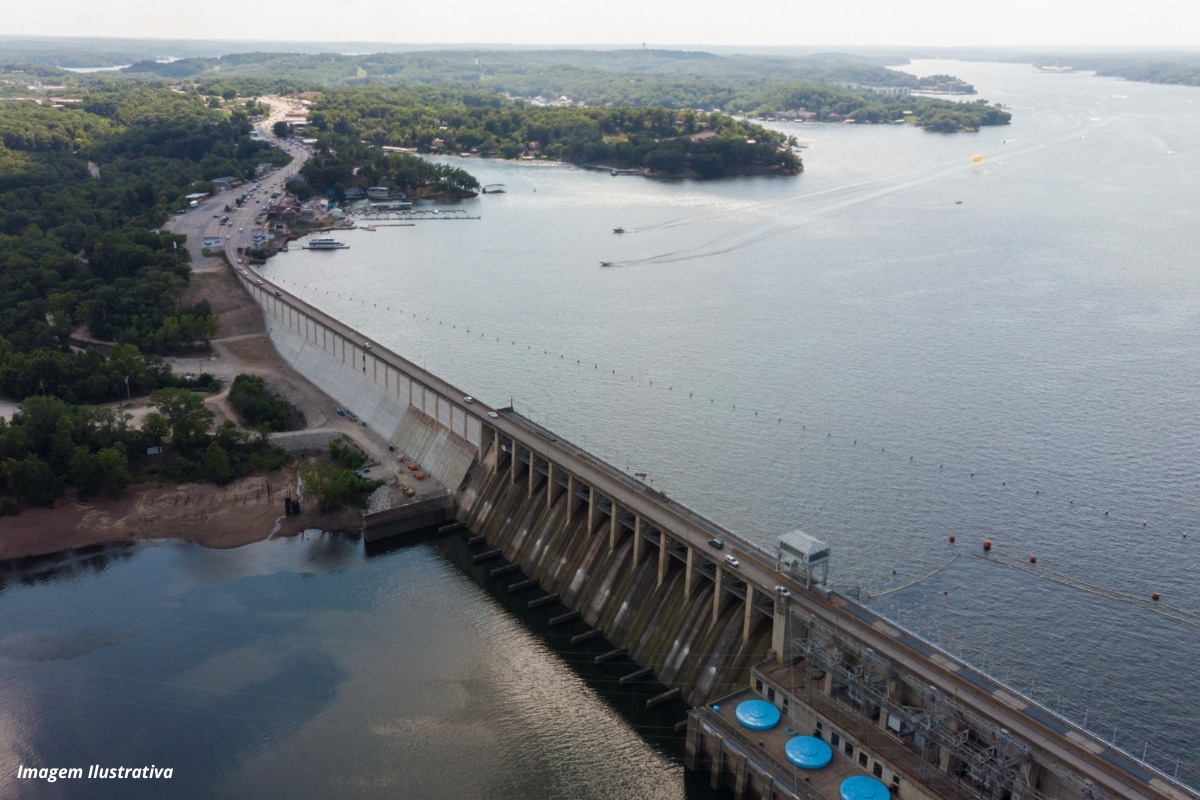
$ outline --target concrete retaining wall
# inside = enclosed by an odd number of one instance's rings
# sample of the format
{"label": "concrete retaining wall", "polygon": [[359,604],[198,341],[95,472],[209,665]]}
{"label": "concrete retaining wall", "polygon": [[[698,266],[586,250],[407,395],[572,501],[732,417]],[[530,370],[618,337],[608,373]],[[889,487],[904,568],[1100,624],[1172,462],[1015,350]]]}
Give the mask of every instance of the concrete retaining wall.
{"label": "concrete retaining wall", "polygon": [[454,500],[448,493],[435,496],[392,508],[363,515],[363,530],[365,541],[370,542],[394,535],[424,529],[447,522],[454,518]]}
{"label": "concrete retaining wall", "polygon": [[270,438],[272,443],[291,453],[310,451],[327,451],[331,442],[342,437],[342,434],[334,431],[298,431],[272,434]]}
{"label": "concrete retaining wall", "polygon": [[318,312],[308,313],[286,298],[278,298],[261,287],[252,286],[249,291],[263,309],[268,335],[283,358],[295,369],[391,443],[452,493],[461,485],[477,456],[483,434],[483,423],[463,404],[459,393],[432,386],[436,379],[421,379],[405,360],[379,346],[364,347],[365,337],[343,327],[317,320]]}

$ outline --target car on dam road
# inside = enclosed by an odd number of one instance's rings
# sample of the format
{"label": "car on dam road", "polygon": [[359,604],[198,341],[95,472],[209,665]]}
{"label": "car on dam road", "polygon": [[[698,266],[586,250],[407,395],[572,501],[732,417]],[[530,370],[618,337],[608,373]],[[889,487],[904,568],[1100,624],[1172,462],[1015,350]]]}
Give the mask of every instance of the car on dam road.
{"label": "car on dam road", "polygon": [[787,588],[781,585],[776,585],[775,590],[780,596],[785,597],[789,597],[791,593]]}
{"label": "car on dam road", "polygon": [[708,545],[718,550],[723,549],[724,546],[723,541],[717,538],[712,539],[708,540]]}
{"label": "car on dam road", "polygon": [[726,555],[724,561],[729,565],[735,568],[740,567],[740,563],[738,559],[731,554]]}

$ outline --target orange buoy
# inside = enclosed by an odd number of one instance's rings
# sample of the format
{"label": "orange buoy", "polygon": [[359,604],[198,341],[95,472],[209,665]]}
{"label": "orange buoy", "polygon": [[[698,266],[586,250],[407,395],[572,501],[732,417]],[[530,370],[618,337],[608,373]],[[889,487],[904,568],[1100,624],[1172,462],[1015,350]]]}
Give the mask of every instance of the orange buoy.
{"label": "orange buoy", "polygon": [[424,472],[419,471],[414,473],[414,477],[417,481],[422,480],[427,476]]}
{"label": "orange buoy", "polygon": [[415,471],[419,468],[417,463],[413,462],[408,462],[406,466],[411,470],[409,471]]}
{"label": "orange buoy", "polygon": [[1160,597],[1158,592],[1154,592],[1151,596],[1152,601],[1156,601],[1154,602],[1158,602]]}
{"label": "orange buoy", "polygon": [[956,539],[955,535],[950,535],[949,538],[949,542],[953,543],[957,540]]}
{"label": "orange buoy", "polygon": [[983,547],[984,551],[990,551],[993,542],[989,539],[985,539],[983,543]]}
{"label": "orange buoy", "polygon": [[1037,556],[1033,555],[1031,555],[1029,560],[1031,564],[1036,564],[1037,562]]}

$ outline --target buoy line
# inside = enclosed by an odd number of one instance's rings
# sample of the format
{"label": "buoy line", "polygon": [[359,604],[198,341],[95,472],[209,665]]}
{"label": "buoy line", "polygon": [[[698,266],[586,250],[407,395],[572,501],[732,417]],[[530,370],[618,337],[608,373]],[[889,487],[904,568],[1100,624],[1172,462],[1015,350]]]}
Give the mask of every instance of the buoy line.
{"label": "buoy line", "polygon": [[1051,583],[1113,601],[1136,606],[1144,610],[1174,621],[1200,629],[1200,614],[1173,606],[1164,606],[1177,613],[1167,613],[1162,605],[1156,606],[1147,605],[1145,599],[1134,595],[1103,588],[1071,577],[1045,570],[1036,570],[1024,566],[1019,562],[1009,563],[977,554],[971,553],[974,558],[1036,577]]}
{"label": "buoy line", "polygon": [[[1141,603],[1146,600],[1143,596],[1121,591],[1099,584],[1092,583],[1048,568],[1043,567],[1037,571],[1027,570],[1033,574],[1040,574],[1045,573],[1079,586],[1094,590],[1107,596],[1114,596],[1133,602]],[[1168,608],[1183,615],[1200,620],[1200,613],[1167,603],[1159,603],[1159,607]],[[996,550],[996,554],[1022,564],[1022,559],[1010,553]],[[1157,603],[1158,592],[1154,592],[1151,596]]]}
{"label": "buoy line", "polygon": [[937,575],[960,558],[962,554],[957,554],[948,561],[923,577],[919,578],[901,586],[896,587],[872,594],[873,593],[867,593],[867,600],[878,598],[915,586]]}

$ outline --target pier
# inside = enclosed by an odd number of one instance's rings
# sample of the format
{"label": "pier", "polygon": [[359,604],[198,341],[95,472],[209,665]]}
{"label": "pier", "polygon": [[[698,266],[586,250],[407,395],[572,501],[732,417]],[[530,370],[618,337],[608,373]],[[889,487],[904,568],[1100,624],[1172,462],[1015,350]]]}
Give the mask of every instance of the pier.
{"label": "pier", "polygon": [[428,221],[449,221],[478,220],[482,217],[478,215],[471,215],[464,209],[446,209],[422,209],[366,212],[355,214],[354,218],[358,220],[373,221],[400,221],[405,222]]}
{"label": "pier", "polygon": [[[242,283],[263,309],[272,341],[290,364],[416,461],[453,494],[454,517],[482,539],[476,561],[504,556],[546,595],[581,617],[562,620],[601,635],[695,709],[688,721],[688,767],[709,773],[714,786],[728,786],[738,798],[787,797],[836,800],[816,777],[798,774],[774,744],[785,729],[815,733],[839,749],[834,763],[885,783],[894,799],[965,798],[972,800],[1197,800],[1200,795],[1160,770],[1081,728],[823,583],[809,584],[779,570],[777,555],[720,526],[514,411],[465,400],[466,393],[293,296],[276,297],[273,285],[256,286],[251,275]],[[747,734],[723,710],[752,695],[776,706],[784,718],[776,737]],[[713,538],[725,542],[719,551],[707,543]]]}

